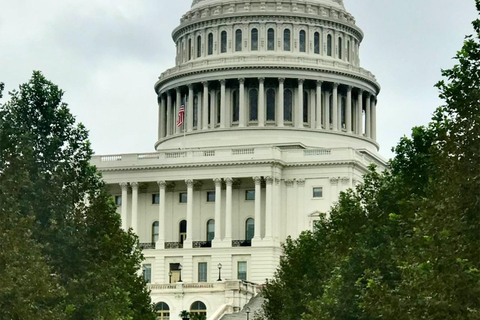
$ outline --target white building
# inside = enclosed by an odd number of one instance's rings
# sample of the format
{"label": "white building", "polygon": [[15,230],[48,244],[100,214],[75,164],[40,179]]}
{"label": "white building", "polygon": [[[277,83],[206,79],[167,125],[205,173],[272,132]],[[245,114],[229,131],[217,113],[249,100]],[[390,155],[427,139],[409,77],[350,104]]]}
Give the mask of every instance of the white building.
{"label": "white building", "polygon": [[[176,66],[164,72],[155,85],[159,106],[157,139],[154,153],[95,156],[93,162],[101,171],[118,203],[124,228],[133,228],[142,243],[145,257],[144,274],[151,280],[152,300],[158,304],[159,319],[178,319],[182,310],[206,313],[208,320],[220,319],[224,314],[239,312],[258,292],[259,286],[274,274],[282,251],[281,245],[288,235],[295,237],[303,230],[311,229],[320,212],[326,212],[337,199],[339,192],[356,185],[372,162],[384,168],[386,162],[377,154],[376,129],[377,96],[381,88],[372,73],[360,67],[359,48],[363,35],[341,0],[194,0],[191,9],[182,17],[180,25],[172,33],[177,49]],[[185,121],[182,127],[175,126],[181,105],[185,105]]]}

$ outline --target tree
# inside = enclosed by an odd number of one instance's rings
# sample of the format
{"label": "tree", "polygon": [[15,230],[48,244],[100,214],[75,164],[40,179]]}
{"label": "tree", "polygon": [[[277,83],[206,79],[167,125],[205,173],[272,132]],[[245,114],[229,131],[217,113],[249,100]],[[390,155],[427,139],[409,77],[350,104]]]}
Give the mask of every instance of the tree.
{"label": "tree", "polygon": [[[21,244],[26,248],[31,247],[37,264],[20,259],[23,263],[12,264],[15,255],[7,255],[4,262],[12,272],[2,282],[14,281],[13,275],[20,274],[28,282],[30,276],[37,276],[44,290],[30,296],[20,290],[12,289],[19,301],[24,301],[26,305],[45,313],[58,311],[62,319],[155,319],[144,280],[137,274],[142,257],[137,238],[130,232],[121,231],[119,218],[114,204],[100,176],[89,163],[92,153],[88,139],[88,133],[82,124],[76,124],[66,104],[62,102],[63,91],[49,81],[39,72],[34,72],[30,81],[9,94],[11,99],[0,107],[0,205],[2,216],[8,223],[2,226],[9,241]],[[11,319],[37,318],[35,316],[8,315],[0,307],[0,318]]]}

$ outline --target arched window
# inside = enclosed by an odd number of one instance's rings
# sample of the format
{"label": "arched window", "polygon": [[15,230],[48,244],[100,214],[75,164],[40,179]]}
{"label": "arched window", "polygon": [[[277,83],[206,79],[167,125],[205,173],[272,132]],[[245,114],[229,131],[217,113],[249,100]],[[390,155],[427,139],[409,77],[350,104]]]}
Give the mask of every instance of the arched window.
{"label": "arched window", "polygon": [[255,28],[251,30],[251,50],[253,51],[257,51],[258,49],[258,29]]}
{"label": "arched window", "polygon": [[284,32],[284,51],[291,51],[291,33],[290,29],[285,29]]}
{"label": "arched window", "polygon": [[213,53],[213,33],[209,33],[208,38],[208,55],[212,55]]}
{"label": "arched window", "polygon": [[190,314],[193,315],[202,315],[206,316],[207,315],[207,311],[206,307],[204,303],[200,301],[197,301],[193,303],[190,308]]}
{"label": "arched window", "polygon": [[347,42],[347,61],[350,62],[351,56],[351,44],[349,39]]}
{"label": "arched window", "polygon": [[221,53],[226,53],[227,51],[227,33],[226,31],[222,31],[221,34]]}
{"label": "arched window", "polygon": [[314,52],[315,54],[319,54],[320,52],[320,36],[319,32],[315,32],[314,35]]}
{"label": "arched window", "polygon": [[266,109],[267,107],[266,113],[266,117],[267,121],[275,121],[275,111],[276,97],[275,90],[273,89],[268,89],[266,93],[267,98]]}
{"label": "arched window", "polygon": [[201,57],[202,53],[202,41],[201,36],[198,36],[197,39],[197,58]]}
{"label": "arched window", "polygon": [[157,316],[156,320],[169,320],[170,318],[170,311],[169,307],[166,303],[162,302],[159,303],[155,305],[155,312]]}
{"label": "arched window", "polygon": [[192,49],[192,39],[189,39],[188,42],[188,60],[191,60],[192,58],[192,53],[191,55],[192,51],[191,53]]}
{"label": "arched window", "polygon": [[274,50],[275,48],[275,32],[273,28],[269,28],[267,32],[267,50]]}
{"label": "arched window", "polygon": [[251,89],[249,92],[249,119],[250,121],[254,121],[258,120],[258,90],[256,89]]}
{"label": "arched window", "polygon": [[234,122],[238,122],[239,120],[239,95],[237,90],[233,90],[232,95],[232,121]]}
{"label": "arched window", "polygon": [[341,125],[343,129],[346,129],[346,101],[345,97],[342,96],[340,99],[341,115]]}
{"label": "arched window", "polygon": [[160,222],[156,221],[152,224],[152,243],[156,243],[158,241],[159,235],[159,223]]}
{"label": "arched window", "polygon": [[299,36],[300,48],[300,52],[306,52],[306,32],[303,30],[301,30]]}
{"label": "arched window", "polygon": [[246,220],[245,227],[245,240],[250,241],[251,241],[254,236],[254,229],[255,227],[253,218],[249,218]]}
{"label": "arched window", "polygon": [[193,126],[196,127],[197,127],[198,123],[198,107],[199,99],[197,95],[194,96],[193,113]]}
{"label": "arched window", "polygon": [[304,123],[308,123],[309,115],[309,95],[308,91],[304,91],[303,100],[303,121]]}
{"label": "arched window", "polygon": [[292,117],[293,97],[293,93],[291,89],[286,89],[284,92],[284,121],[288,122],[292,122]]}
{"label": "arched window", "polygon": [[243,42],[242,35],[242,30],[238,29],[237,28],[235,35],[235,50],[238,51],[242,51],[242,40]]}
{"label": "arched window", "polygon": [[343,43],[342,38],[338,38],[338,58],[341,59],[342,59],[343,55],[342,56],[343,50]]}
{"label": "arched window", "polygon": [[332,37],[329,33],[329,35],[327,35],[327,56],[332,56]]}
{"label": "arched window", "polygon": [[329,124],[333,124],[333,94],[329,94],[329,98],[328,96],[329,102]]}
{"label": "arched window", "polygon": [[179,226],[179,241],[182,246],[186,238],[187,234],[187,221],[185,220],[181,220]]}
{"label": "arched window", "polygon": [[223,106],[221,104],[221,92],[218,92],[217,95],[216,116],[218,118],[216,119],[216,123],[220,123],[221,119],[221,110]]}
{"label": "arched window", "polygon": [[207,228],[206,239],[207,241],[211,241],[214,239],[215,235],[215,222],[213,219],[209,219],[207,223]]}

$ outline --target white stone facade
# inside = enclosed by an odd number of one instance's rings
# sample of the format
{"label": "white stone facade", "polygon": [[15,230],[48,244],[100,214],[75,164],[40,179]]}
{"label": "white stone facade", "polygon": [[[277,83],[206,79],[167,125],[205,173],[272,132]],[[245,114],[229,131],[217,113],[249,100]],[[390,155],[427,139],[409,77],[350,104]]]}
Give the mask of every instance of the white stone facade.
{"label": "white stone facade", "polygon": [[[273,276],[281,254],[281,244],[289,236],[297,237],[302,230],[311,229],[321,212],[327,212],[341,191],[354,186],[372,163],[385,168],[385,161],[377,154],[376,131],[377,96],[380,88],[373,75],[360,67],[358,50],[363,34],[340,0],[196,0],[172,35],[177,47],[176,66],[162,74],[155,86],[159,104],[157,140],[154,153],[95,156],[93,162],[102,173],[118,203],[123,227],[133,229],[138,235],[144,249],[146,272],[151,275],[152,300],[169,311],[158,312],[162,319],[177,319],[180,312],[201,304],[209,320],[219,319],[225,314],[239,311],[258,291],[260,285]],[[177,115],[182,105],[185,109],[185,120],[183,126],[176,127]]]}

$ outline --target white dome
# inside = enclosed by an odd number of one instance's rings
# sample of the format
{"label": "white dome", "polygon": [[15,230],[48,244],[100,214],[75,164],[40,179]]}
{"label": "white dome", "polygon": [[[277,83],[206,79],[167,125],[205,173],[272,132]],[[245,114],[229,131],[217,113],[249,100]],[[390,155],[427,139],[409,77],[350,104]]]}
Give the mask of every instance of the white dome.
{"label": "white dome", "polygon": [[[334,7],[338,9],[340,9],[345,10],[343,2],[343,0],[305,0],[301,2],[303,2],[310,3],[316,5],[322,5]],[[197,9],[204,6],[213,5],[223,3],[231,2],[235,2],[235,0],[193,0],[192,5],[192,9]],[[251,2],[260,2],[260,0],[251,0]],[[292,0],[289,1],[292,2]]]}

